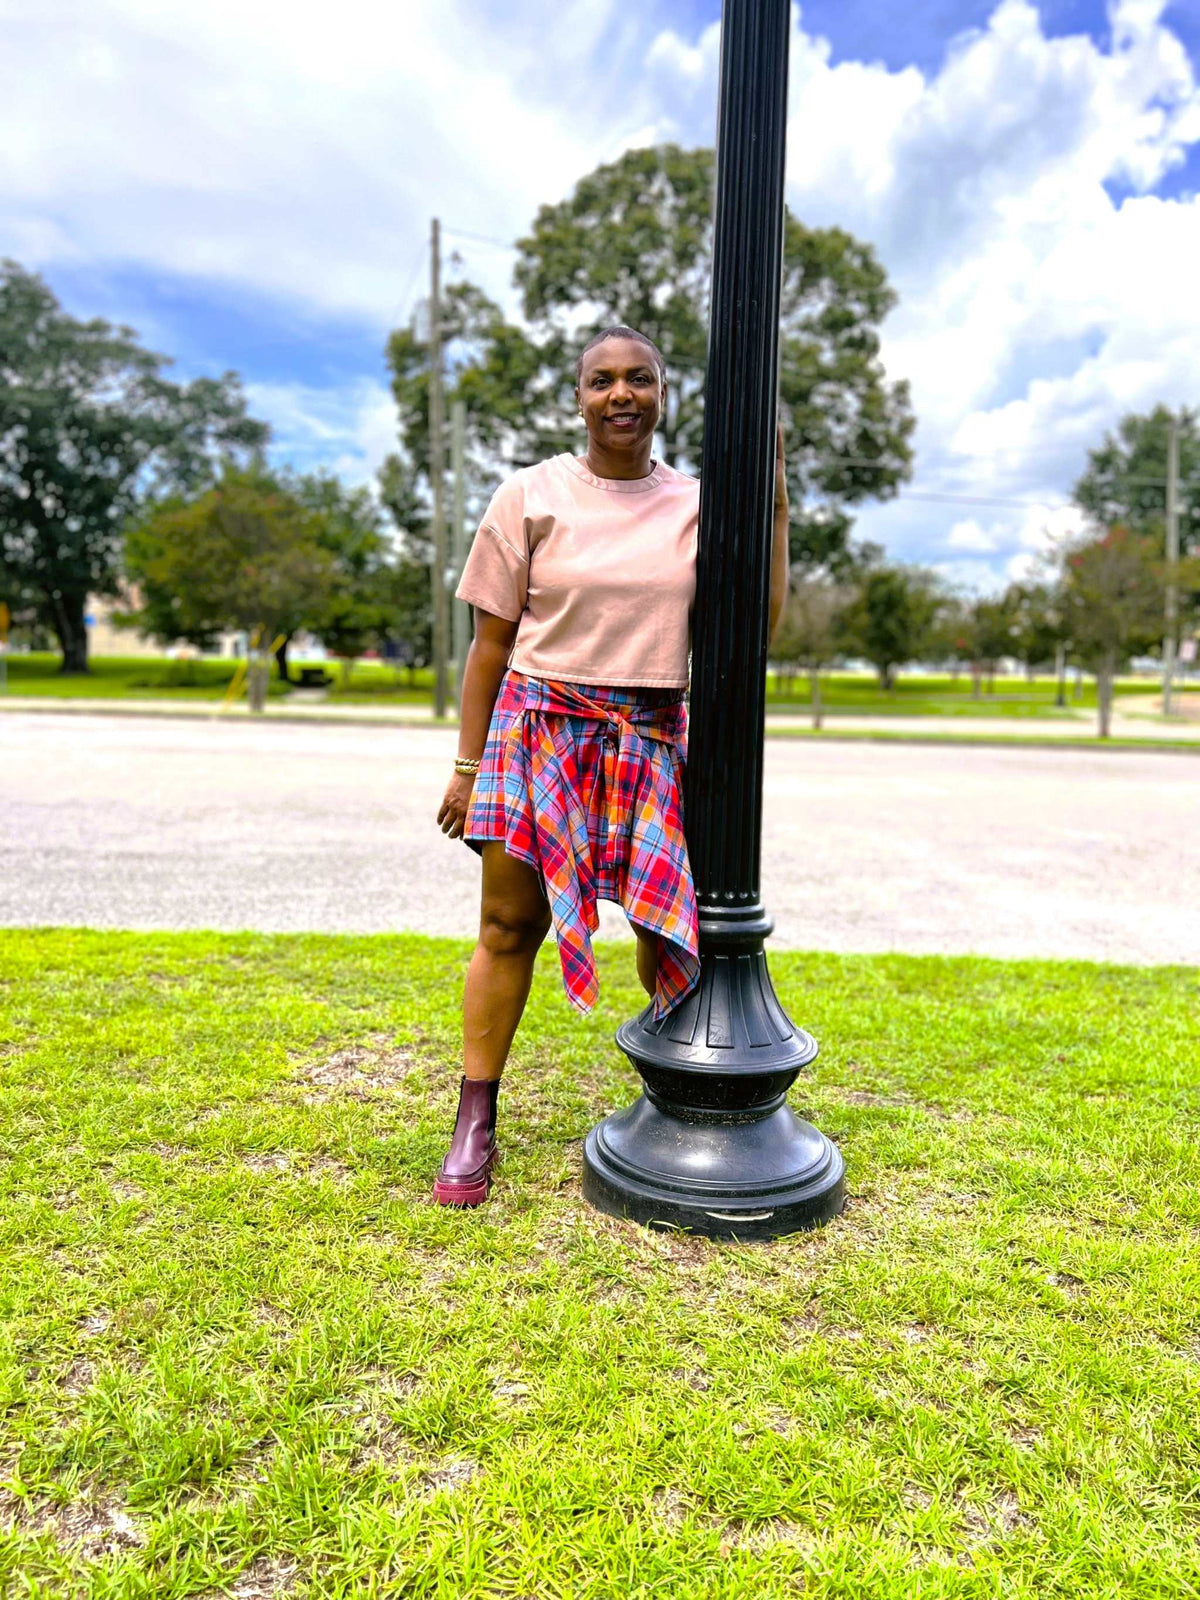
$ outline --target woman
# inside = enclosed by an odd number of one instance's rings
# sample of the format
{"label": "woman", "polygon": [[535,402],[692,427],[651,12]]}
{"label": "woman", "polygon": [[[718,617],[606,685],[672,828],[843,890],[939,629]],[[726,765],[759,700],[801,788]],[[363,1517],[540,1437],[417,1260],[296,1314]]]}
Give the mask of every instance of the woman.
{"label": "woman", "polygon": [[[667,391],[664,361],[651,340],[628,327],[612,327],[590,340],[577,361],[575,395],[588,438],[584,457],[563,454],[514,474],[492,497],[456,592],[474,608],[475,630],[462,681],[459,757],[437,816],[443,832],[476,848],[483,862],[481,926],[465,983],[463,1072],[455,1130],[433,1188],[438,1203],[473,1206],[486,1199],[497,1154],[495,1132],[498,1083],[529,992],[536,953],[553,923],[568,997],[584,1013],[593,1007],[598,990],[591,947],[598,897],[623,904],[637,939],[637,972],[660,1017],[683,1000],[699,980],[696,904],[683,834],[681,795],[699,482],[651,457]],[[781,445],[777,440],[775,517],[769,623],[774,633],[787,588],[787,502]]]}

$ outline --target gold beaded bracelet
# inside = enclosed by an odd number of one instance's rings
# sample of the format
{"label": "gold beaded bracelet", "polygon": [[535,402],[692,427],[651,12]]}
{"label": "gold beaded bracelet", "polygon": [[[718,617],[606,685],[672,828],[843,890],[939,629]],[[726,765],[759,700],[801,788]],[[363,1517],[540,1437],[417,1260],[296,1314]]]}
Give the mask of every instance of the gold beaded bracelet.
{"label": "gold beaded bracelet", "polygon": [[456,757],[454,765],[455,772],[465,775],[474,775],[478,773],[481,763],[479,759]]}

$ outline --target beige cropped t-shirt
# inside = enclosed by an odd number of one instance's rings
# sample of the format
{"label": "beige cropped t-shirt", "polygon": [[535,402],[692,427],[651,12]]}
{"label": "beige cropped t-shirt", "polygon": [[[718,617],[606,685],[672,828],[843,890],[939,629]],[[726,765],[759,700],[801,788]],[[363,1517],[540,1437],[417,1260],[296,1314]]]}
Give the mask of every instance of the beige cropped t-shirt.
{"label": "beige cropped t-shirt", "polygon": [[689,628],[694,597],[699,481],[659,462],[644,479],[599,479],[573,455],[565,453],[514,474],[496,491],[475,537],[456,592],[458,599],[519,624],[510,659],[510,666],[532,677],[601,685],[687,688]]}

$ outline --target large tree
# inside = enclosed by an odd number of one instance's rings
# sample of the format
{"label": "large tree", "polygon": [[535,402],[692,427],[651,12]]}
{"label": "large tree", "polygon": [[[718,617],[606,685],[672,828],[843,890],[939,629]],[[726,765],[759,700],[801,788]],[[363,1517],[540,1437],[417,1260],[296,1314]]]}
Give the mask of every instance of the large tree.
{"label": "large tree", "polygon": [[918,567],[881,565],[867,569],[860,577],[854,596],[841,615],[844,647],[862,656],[876,668],[882,689],[889,691],[894,687],[896,668],[919,657],[930,645],[942,595],[941,585],[933,572]]}
{"label": "large tree", "polygon": [[168,359],[143,348],[133,330],[98,319],[83,322],[65,313],[44,281],[11,261],[0,262],[0,586],[13,609],[28,612],[57,634],[66,674],[87,671],[85,604],[89,594],[117,594],[123,524],[147,498],[190,493],[212,479],[223,456],[248,462],[261,452],[269,433],[266,425],[249,418],[236,374],[179,385],[162,376]]}
{"label": "large tree", "polygon": [[264,472],[227,467],[214,487],[197,496],[179,497],[156,505],[128,528],[126,558],[129,571],[145,597],[146,609],[140,623],[167,637],[198,638],[233,629],[247,632],[257,653],[320,612],[337,579],[334,560],[321,544],[316,514]]}
{"label": "large tree", "polygon": [[[381,505],[366,486],[348,487],[330,473],[284,475],[283,486],[310,514],[312,531],[319,549],[329,558],[330,579],[315,608],[298,622],[317,635],[327,648],[343,658],[343,676],[348,680],[353,662],[380,635],[387,618],[385,570],[390,552]],[[288,679],[287,648],[291,637],[288,633],[275,653],[281,678]]]}
{"label": "large tree", "polygon": [[[515,277],[527,326],[518,326],[469,283],[451,286],[444,315],[449,393],[467,402],[475,484],[485,488],[501,471],[581,443],[573,398],[575,351],[592,330],[614,323],[630,323],[654,339],[664,354],[670,383],[662,436],[667,462],[696,468],[701,452],[712,236],[713,151],[668,145],[630,152],[581,180],[569,198],[540,210],[528,235],[519,241]],[[781,416],[787,437],[793,562],[839,566],[847,557],[854,505],[893,495],[910,472],[913,421],[906,383],[888,381],[879,358],[879,326],[896,299],[870,246],[837,229],[810,229],[789,212],[786,216],[780,359]],[[428,429],[427,345],[418,329],[393,334],[387,352],[400,413],[401,467],[416,494],[424,493]]]}
{"label": "large tree", "polygon": [[[1074,498],[1098,528],[1121,526],[1135,534],[1150,537],[1165,554],[1164,540],[1169,431],[1173,413],[1161,404],[1147,414],[1129,413],[1122,418],[1115,432],[1108,432],[1102,445],[1089,451],[1087,468],[1075,486]],[[1179,525],[1183,552],[1200,549],[1200,435],[1200,411],[1184,409],[1174,415],[1179,427],[1179,473],[1181,484]]]}
{"label": "large tree", "polygon": [[1065,624],[1079,660],[1096,674],[1100,738],[1109,737],[1115,676],[1132,654],[1161,640],[1164,593],[1162,562],[1154,537],[1117,526],[1097,537],[1086,537],[1070,545],[1064,553],[1062,590]]}

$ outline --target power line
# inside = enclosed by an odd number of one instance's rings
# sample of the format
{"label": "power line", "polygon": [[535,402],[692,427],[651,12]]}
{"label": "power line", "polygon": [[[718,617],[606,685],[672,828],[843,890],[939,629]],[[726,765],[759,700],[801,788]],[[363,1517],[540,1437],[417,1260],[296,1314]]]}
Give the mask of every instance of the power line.
{"label": "power line", "polygon": [[487,244],[502,250],[518,254],[518,247],[514,244],[491,237],[445,225],[442,231],[457,238],[467,239],[477,243]]}
{"label": "power line", "polygon": [[396,326],[402,314],[411,302],[418,280],[424,269],[430,241],[423,239],[419,248],[406,290],[389,320],[390,325]]}

